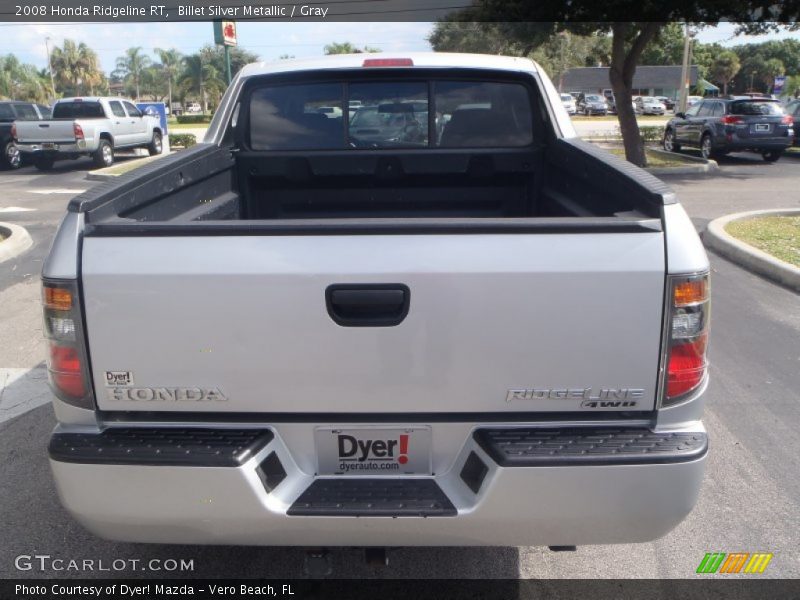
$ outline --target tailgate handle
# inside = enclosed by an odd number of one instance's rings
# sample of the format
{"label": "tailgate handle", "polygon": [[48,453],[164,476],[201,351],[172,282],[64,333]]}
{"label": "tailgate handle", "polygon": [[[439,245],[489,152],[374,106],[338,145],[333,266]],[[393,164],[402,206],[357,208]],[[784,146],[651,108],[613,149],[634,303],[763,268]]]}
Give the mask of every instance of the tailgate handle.
{"label": "tailgate handle", "polygon": [[333,321],[342,326],[353,327],[387,327],[397,325],[403,321],[408,313],[410,301],[410,290],[405,284],[333,284],[326,289],[326,306],[329,314]]}

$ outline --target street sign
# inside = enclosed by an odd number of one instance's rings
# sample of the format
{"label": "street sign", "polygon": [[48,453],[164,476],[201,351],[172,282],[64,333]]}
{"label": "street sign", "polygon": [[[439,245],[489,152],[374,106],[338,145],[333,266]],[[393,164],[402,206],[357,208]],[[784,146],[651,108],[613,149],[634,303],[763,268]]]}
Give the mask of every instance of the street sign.
{"label": "street sign", "polygon": [[774,79],[773,90],[773,94],[778,95],[782,92],[786,81],[786,76],[776,76]]}
{"label": "street sign", "polygon": [[227,46],[237,46],[237,42],[236,23],[233,21],[216,21],[213,23],[214,27],[214,34],[215,44]]}

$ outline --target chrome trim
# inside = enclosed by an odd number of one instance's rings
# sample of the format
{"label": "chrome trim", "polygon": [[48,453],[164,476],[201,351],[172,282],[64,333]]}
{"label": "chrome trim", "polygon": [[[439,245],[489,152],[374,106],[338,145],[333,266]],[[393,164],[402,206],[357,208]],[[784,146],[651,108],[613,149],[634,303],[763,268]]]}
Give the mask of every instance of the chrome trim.
{"label": "chrome trim", "polygon": [[[652,419],[621,419],[617,420],[598,420],[528,421],[486,422],[476,421],[471,424],[473,429],[482,427],[503,428],[535,427],[546,428],[571,427],[618,427],[622,426],[631,427],[654,427],[656,422]],[[204,421],[200,422],[188,420],[181,422],[140,421],[98,421],[99,431],[111,428],[188,428],[257,429],[275,429],[276,425],[283,425],[287,423],[262,423],[248,422],[244,423],[228,422]],[[363,427],[368,424],[361,422],[355,423],[346,420],[329,423],[338,427]],[[381,427],[406,426],[407,422],[399,421],[397,422],[380,422]],[[65,433],[70,431],[69,427],[62,424],[62,429]],[[305,423],[311,427],[315,427],[316,423]],[[435,426],[437,422],[430,425]]]}

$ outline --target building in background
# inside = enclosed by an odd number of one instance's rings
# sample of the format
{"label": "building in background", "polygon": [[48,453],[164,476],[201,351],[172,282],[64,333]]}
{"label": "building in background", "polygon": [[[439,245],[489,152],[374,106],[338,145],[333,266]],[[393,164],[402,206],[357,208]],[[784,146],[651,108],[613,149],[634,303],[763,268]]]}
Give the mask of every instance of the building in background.
{"label": "building in background", "polygon": [[[678,97],[680,89],[681,65],[669,65],[667,66],[638,66],[634,76],[632,94],[644,96],[663,96],[673,99]],[[583,67],[568,70],[564,75],[562,87],[562,92],[576,92],[595,93],[607,96],[612,93],[609,77],[609,67]],[[697,65],[692,65],[689,70],[689,78],[690,90],[695,90],[699,80],[698,69]]]}

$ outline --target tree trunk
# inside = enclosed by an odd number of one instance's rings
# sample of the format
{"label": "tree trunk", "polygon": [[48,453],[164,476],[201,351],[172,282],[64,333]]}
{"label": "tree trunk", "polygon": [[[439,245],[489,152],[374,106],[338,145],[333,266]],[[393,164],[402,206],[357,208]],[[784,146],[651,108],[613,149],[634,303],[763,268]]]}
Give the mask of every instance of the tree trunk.
{"label": "tree trunk", "polygon": [[169,104],[168,109],[170,114],[171,114],[173,102],[172,101],[172,91],[171,76],[169,76],[168,79],[168,100]]}
{"label": "tree trunk", "polygon": [[727,87],[728,83],[727,81],[723,81],[723,95],[727,95]]}
{"label": "tree trunk", "polygon": [[613,37],[609,78],[614,95],[619,124],[627,160],[641,167],[647,167],[644,143],[640,133],[635,113],[632,106],[632,85],[637,63],[647,43],[653,39],[663,25],[659,23],[642,23],[640,32],[626,51],[626,40],[632,23],[622,22],[615,22],[612,26]]}

